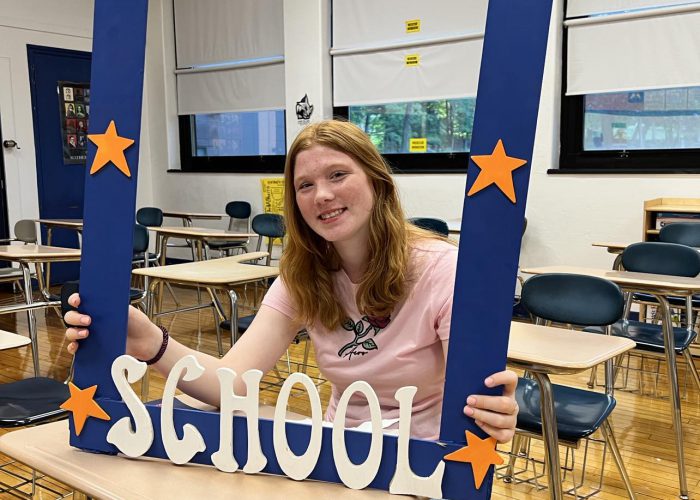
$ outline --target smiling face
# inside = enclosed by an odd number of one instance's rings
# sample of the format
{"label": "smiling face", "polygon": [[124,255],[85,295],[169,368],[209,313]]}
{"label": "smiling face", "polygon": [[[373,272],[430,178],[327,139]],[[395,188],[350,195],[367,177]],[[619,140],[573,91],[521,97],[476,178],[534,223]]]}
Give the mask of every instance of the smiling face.
{"label": "smiling face", "polygon": [[297,154],[294,169],[294,187],[297,206],[304,220],[312,230],[327,241],[333,243],[339,250],[339,246],[359,248],[366,247],[369,233],[369,221],[374,203],[374,193],[369,179],[363,168],[351,156],[323,145],[315,145]]}

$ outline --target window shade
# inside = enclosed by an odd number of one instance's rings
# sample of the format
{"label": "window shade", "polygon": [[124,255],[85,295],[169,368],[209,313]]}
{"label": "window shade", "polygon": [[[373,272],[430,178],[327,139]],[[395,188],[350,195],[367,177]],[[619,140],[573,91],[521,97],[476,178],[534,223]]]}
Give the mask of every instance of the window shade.
{"label": "window shade", "polygon": [[333,0],[333,33],[334,105],[342,106],[468,97],[476,94],[488,0],[479,0],[466,2],[458,0],[442,0],[431,2],[415,0],[384,0],[380,2],[365,0]]}
{"label": "window shade", "polygon": [[574,95],[646,89],[679,87],[700,85],[700,53],[697,49],[700,44],[700,4],[689,7],[675,7],[646,12],[641,17],[632,14],[596,17],[578,20],[567,21],[568,37],[567,70],[567,95]]}
{"label": "window shade", "polygon": [[566,17],[569,18],[592,15],[636,10],[654,7],[664,7],[680,5],[691,3],[687,0],[568,0],[566,13]]}
{"label": "window shade", "polygon": [[[174,0],[176,43],[178,98],[178,113],[182,115],[284,108],[284,68],[283,61],[284,47],[283,0]],[[253,65],[239,64],[246,61],[258,61]],[[224,68],[212,72],[212,65]],[[259,60],[270,60],[260,65]]]}

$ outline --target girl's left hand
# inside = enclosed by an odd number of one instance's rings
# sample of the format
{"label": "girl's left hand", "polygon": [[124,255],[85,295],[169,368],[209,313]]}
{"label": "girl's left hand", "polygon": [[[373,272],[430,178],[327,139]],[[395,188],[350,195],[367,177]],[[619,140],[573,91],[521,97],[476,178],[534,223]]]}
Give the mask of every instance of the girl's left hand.
{"label": "girl's left hand", "polygon": [[468,396],[464,410],[465,415],[474,419],[479,427],[500,443],[508,442],[513,438],[517,421],[518,407],[515,397],[515,392],[518,380],[517,374],[510,370],[504,370],[485,378],[485,385],[490,388],[502,385],[504,389],[502,396],[472,395]]}

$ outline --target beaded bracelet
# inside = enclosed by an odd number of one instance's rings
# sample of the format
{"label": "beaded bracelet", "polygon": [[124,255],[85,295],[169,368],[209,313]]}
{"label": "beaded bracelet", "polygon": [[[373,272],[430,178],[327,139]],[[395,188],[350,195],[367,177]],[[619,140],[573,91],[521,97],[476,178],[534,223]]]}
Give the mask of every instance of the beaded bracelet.
{"label": "beaded bracelet", "polygon": [[161,346],[159,350],[154,357],[148,360],[138,360],[144,362],[148,365],[152,365],[156,363],[161,359],[165,352],[168,345],[169,339],[169,334],[167,329],[163,326],[159,326],[163,334],[163,338]]}

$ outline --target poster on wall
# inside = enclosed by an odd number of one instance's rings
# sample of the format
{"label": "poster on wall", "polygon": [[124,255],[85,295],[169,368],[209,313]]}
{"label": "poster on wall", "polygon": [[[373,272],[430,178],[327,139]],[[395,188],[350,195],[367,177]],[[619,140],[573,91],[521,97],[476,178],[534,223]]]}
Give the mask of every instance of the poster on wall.
{"label": "poster on wall", "polygon": [[64,164],[85,164],[87,153],[87,134],[90,109],[90,84],[62,81],[58,81],[59,102],[60,106],[59,113],[61,124],[62,147]]}

